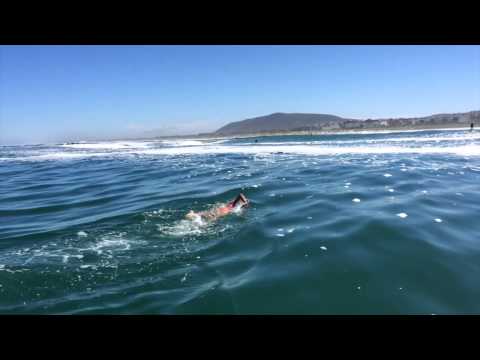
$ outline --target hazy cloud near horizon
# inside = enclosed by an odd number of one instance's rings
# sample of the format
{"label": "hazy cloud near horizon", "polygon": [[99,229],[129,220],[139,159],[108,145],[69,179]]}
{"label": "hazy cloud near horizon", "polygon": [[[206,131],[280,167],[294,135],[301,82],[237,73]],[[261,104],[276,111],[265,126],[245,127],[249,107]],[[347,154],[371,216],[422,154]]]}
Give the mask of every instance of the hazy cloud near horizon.
{"label": "hazy cloud near horizon", "polygon": [[171,124],[156,126],[150,126],[139,123],[134,122],[130,123],[126,126],[126,130],[130,132],[138,134],[138,136],[146,135],[147,136],[160,136],[183,135],[194,135],[200,133],[214,131],[224,125],[217,125],[203,121],[180,121],[175,124]]}
{"label": "hazy cloud near horizon", "polygon": [[14,127],[9,127],[8,132],[0,120],[0,144],[8,145],[23,144],[52,143],[58,143],[72,141],[93,141],[113,139],[118,139],[167,136],[180,135],[195,135],[199,133],[215,131],[229,121],[210,123],[206,121],[181,121],[176,124],[166,123],[162,121],[155,122],[131,121],[124,123],[120,122],[119,126],[107,129],[101,127],[94,129],[85,129],[75,124],[66,129],[41,129],[33,133],[20,122]]}

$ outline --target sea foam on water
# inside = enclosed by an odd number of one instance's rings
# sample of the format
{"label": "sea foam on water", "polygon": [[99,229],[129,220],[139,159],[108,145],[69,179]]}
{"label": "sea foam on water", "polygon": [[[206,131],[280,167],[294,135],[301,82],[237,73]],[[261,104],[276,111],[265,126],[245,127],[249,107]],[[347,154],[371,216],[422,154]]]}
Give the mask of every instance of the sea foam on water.
{"label": "sea foam on water", "polygon": [[[0,300],[0,312],[63,313],[113,312],[138,313],[232,313],[272,311],[278,313],[323,313],[350,314],[358,312],[358,300],[362,301],[362,313],[392,312],[398,313],[477,312],[480,301],[475,281],[480,275],[473,264],[480,263],[480,249],[477,245],[480,223],[475,220],[480,200],[476,185],[480,183],[480,133],[469,139],[463,131],[421,132],[272,137],[258,141],[232,139],[214,144],[212,140],[146,141],[93,142],[70,146],[44,146],[40,148],[0,147],[0,178],[4,179],[1,212],[7,222],[0,224],[0,281],[2,296],[8,291],[8,304]],[[242,191],[255,205],[212,222],[183,219],[188,210],[202,211],[230,200]],[[418,278],[418,271],[404,271],[400,280],[397,271],[407,265],[413,269],[428,268],[428,277]],[[468,252],[468,256],[448,256]],[[335,301],[338,294],[345,298]]]}

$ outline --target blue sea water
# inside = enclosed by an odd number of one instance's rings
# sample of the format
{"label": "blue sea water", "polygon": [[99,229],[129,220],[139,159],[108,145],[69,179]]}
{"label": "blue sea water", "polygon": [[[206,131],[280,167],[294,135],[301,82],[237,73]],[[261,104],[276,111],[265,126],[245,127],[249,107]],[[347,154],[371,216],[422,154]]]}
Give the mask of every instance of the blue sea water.
{"label": "blue sea water", "polygon": [[[0,314],[451,314],[480,314],[480,133],[461,130],[440,130],[303,136],[287,136],[213,140],[178,140],[120,141],[0,147]],[[201,211],[233,198],[241,191],[251,200],[250,208],[212,223],[200,224],[183,219],[190,209]]]}

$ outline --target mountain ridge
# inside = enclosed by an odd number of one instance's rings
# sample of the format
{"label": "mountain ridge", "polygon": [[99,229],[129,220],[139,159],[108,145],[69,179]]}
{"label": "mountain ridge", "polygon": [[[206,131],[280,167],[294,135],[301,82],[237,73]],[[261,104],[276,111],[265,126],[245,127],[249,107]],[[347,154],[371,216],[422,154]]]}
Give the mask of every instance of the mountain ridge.
{"label": "mountain ridge", "polygon": [[462,125],[480,122],[480,109],[467,112],[459,113],[440,113],[421,117],[399,118],[361,119],[345,118],[329,114],[301,113],[286,113],[278,112],[267,115],[231,122],[210,134],[226,136],[270,132],[320,131],[329,130],[369,129],[376,128],[388,128],[393,127],[398,128],[407,127],[430,126],[441,126]]}

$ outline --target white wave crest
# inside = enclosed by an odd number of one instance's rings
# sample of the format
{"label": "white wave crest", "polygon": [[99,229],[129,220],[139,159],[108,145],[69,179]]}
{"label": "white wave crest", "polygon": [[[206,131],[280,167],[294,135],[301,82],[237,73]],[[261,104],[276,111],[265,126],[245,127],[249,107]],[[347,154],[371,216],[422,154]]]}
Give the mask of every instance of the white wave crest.
{"label": "white wave crest", "polygon": [[394,146],[323,146],[301,145],[256,146],[205,146],[192,148],[190,147],[182,147],[144,150],[139,153],[149,155],[183,155],[206,154],[227,154],[231,153],[244,154],[272,154],[279,153],[309,155],[331,155],[354,154],[434,154],[450,154],[466,156],[476,156],[480,155],[480,145],[470,144],[471,145],[451,146],[440,146],[418,147]]}
{"label": "white wave crest", "polygon": [[442,136],[434,135],[418,137],[410,136],[412,137],[396,137],[373,139],[369,139],[339,140],[325,140],[303,141],[291,141],[275,142],[249,143],[244,144],[246,145],[283,145],[287,144],[298,145],[331,145],[354,144],[364,143],[369,144],[381,143],[398,142],[414,143],[417,142],[429,142],[452,141],[463,141],[480,140],[480,134],[469,134],[453,134],[450,136]]}
{"label": "white wave crest", "polygon": [[196,140],[166,140],[162,141],[163,144],[171,146],[199,146],[204,145],[204,142]]}
{"label": "white wave crest", "polygon": [[107,142],[82,143],[68,144],[61,144],[62,147],[82,149],[101,149],[110,150],[125,149],[148,148],[152,142],[136,141],[111,141]]}

